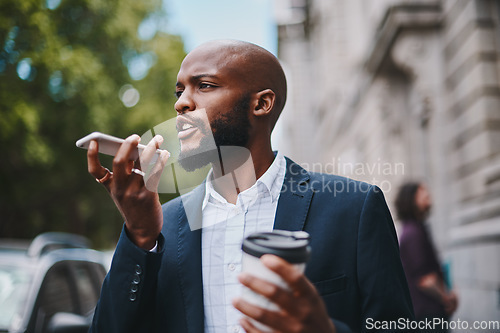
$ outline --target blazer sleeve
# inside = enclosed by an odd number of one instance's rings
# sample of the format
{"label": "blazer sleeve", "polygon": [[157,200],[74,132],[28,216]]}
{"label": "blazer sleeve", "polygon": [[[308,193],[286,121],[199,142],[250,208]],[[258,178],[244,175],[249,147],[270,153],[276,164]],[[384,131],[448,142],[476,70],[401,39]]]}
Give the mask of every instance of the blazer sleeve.
{"label": "blazer sleeve", "polygon": [[111,267],[103,283],[101,295],[94,314],[92,325],[89,332],[111,333],[136,332],[147,332],[152,331],[154,308],[156,303],[155,298],[158,274],[161,263],[164,245],[164,237],[160,234],[158,241],[160,249],[157,253],[152,253],[137,247],[128,237],[124,226],[116,248]]}
{"label": "blazer sleeve", "polygon": [[[393,222],[382,192],[378,187],[372,185],[366,196],[361,213],[359,224],[357,248],[357,280],[361,298],[361,316],[362,320],[361,327],[365,330],[371,332],[377,331],[392,332],[409,332],[403,323],[414,319],[413,309],[404,271],[400,259],[398,241]],[[390,328],[381,328],[386,324],[393,323]]]}

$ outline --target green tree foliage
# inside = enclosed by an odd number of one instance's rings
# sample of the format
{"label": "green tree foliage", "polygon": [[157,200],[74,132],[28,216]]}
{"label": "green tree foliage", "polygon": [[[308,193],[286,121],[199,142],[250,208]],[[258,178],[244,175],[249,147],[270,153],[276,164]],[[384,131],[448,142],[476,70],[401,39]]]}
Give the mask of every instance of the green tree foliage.
{"label": "green tree foliage", "polygon": [[[93,131],[100,131],[121,137],[136,133],[141,134],[176,114],[173,108],[175,77],[184,53],[180,37],[149,29],[149,36],[139,38],[138,29],[165,22],[160,0],[71,0],[1,0],[0,5],[0,47],[0,144],[2,155],[0,166],[0,237],[13,237],[30,238],[43,231],[65,231],[83,234],[92,238],[97,246],[106,246],[115,242],[122,224],[122,220],[107,193],[87,172],[85,151],[75,147],[76,140]],[[110,166],[111,159],[103,158],[103,163]]]}

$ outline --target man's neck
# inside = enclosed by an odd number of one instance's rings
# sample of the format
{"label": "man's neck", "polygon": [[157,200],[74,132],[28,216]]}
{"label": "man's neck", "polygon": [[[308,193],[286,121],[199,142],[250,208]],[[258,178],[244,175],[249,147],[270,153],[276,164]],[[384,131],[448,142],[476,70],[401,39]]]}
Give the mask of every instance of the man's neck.
{"label": "man's neck", "polygon": [[215,190],[229,202],[233,204],[236,203],[238,194],[253,186],[256,182],[270,167],[275,157],[273,152],[270,150],[265,154],[252,154],[248,151],[244,154],[237,154],[227,157],[219,153],[222,158],[218,163],[212,163],[214,181],[212,183]]}

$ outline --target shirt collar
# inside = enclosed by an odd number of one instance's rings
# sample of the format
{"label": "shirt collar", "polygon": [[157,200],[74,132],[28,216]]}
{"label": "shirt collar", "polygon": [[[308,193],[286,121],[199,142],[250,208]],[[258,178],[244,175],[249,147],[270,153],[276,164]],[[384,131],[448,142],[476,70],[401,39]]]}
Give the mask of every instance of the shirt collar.
{"label": "shirt collar", "polygon": [[278,199],[284,179],[286,168],[286,161],[283,155],[278,151],[273,162],[266,172],[257,180],[257,183],[261,182],[265,185],[271,196],[273,203]]}
{"label": "shirt collar", "polygon": [[[286,171],[286,161],[283,155],[279,152],[277,152],[276,156],[270,167],[266,171],[256,182],[252,187],[240,193],[240,194],[244,194],[248,192],[257,192],[256,189],[260,184],[263,184],[268,192],[269,192],[273,203],[279,198]],[[206,206],[210,198],[211,197],[216,200],[223,203],[228,203],[214,188],[212,184],[213,169],[210,169],[206,178],[205,185],[205,194],[202,206],[202,211]]]}

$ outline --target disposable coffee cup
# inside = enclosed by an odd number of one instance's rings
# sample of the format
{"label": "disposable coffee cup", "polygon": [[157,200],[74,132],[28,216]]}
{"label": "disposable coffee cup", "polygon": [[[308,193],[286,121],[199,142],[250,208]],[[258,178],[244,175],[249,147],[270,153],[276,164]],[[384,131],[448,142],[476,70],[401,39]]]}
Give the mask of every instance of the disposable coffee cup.
{"label": "disposable coffee cup", "polygon": [[[280,257],[292,264],[296,269],[302,273],[305,271],[306,263],[310,256],[310,237],[308,233],[303,231],[293,231],[275,230],[271,232],[253,233],[243,241],[242,248],[243,252],[242,263],[242,271],[272,283],[289,291],[290,288],[286,282],[278,275],[263,265],[259,258],[265,254],[272,254]],[[257,306],[274,311],[278,311],[279,307],[268,299],[261,295],[254,292],[248,288],[243,287],[242,295],[242,299]],[[271,332],[270,328],[250,318],[249,318],[253,325],[260,330],[264,332]]]}

